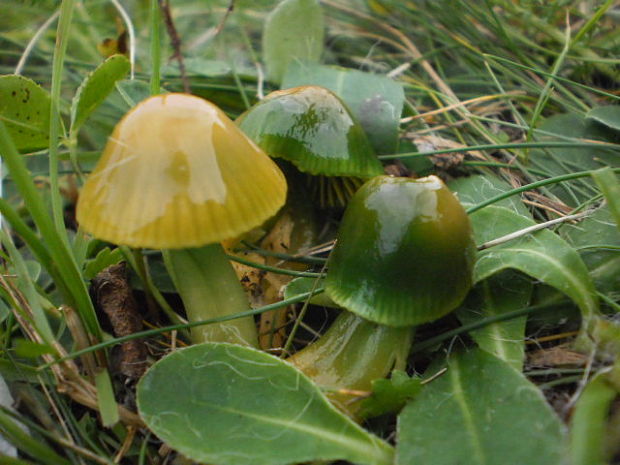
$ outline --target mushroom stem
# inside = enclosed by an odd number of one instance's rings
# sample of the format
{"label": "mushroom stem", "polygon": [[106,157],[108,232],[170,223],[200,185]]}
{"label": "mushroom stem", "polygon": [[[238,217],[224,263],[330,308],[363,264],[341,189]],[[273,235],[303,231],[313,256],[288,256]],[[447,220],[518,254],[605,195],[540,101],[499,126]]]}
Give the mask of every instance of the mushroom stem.
{"label": "mushroom stem", "polygon": [[371,391],[373,380],[384,378],[394,369],[404,370],[413,339],[414,327],[395,328],[373,323],[347,311],[343,311],[336,319],[326,333],[319,339],[288,358],[287,361],[297,367],[319,385],[329,389],[327,396],[338,408],[355,418],[360,403],[346,391]]}
{"label": "mushroom stem", "polygon": [[[247,311],[249,307],[248,299],[220,243],[216,243],[197,248],[163,250],[163,256],[166,267],[183,302],[189,323],[195,322]],[[191,338],[193,343],[210,342],[229,342],[258,348],[258,339],[256,327],[252,317],[244,317],[220,323],[200,326],[191,329]]]}

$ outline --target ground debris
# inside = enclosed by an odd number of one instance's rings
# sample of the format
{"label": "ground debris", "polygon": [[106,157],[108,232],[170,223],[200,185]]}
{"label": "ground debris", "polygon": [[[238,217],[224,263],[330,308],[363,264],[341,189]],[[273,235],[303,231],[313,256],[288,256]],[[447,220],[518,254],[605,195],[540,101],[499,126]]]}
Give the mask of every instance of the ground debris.
{"label": "ground debris", "polygon": [[[94,293],[96,304],[107,316],[111,324],[114,336],[119,337],[130,335],[143,330],[142,319],[127,279],[126,265],[124,262],[104,268],[92,281],[92,286]],[[143,340],[136,339],[124,342],[119,347],[114,361],[119,372],[131,378],[139,378],[147,368],[147,350]]]}

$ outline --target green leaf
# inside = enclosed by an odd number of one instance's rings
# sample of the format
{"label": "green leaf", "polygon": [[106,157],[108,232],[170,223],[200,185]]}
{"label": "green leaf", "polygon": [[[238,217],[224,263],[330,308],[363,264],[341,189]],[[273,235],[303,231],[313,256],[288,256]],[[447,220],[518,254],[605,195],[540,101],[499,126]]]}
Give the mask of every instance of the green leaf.
{"label": "green leaf", "polygon": [[612,295],[620,295],[620,253],[620,236],[610,212],[608,206],[604,206],[576,224],[564,224],[560,230],[562,237],[578,250],[591,275],[597,289],[601,292]]}
{"label": "green leaf", "polygon": [[398,370],[394,370],[391,375],[390,379],[377,379],[372,382],[372,393],[370,397],[362,401],[359,416],[363,418],[371,418],[388,413],[392,413],[400,411],[408,401],[412,399],[419,393],[422,388],[421,380],[418,378],[411,378],[405,372]]}
{"label": "green leaf", "polygon": [[562,424],[545,400],[541,392],[507,363],[477,348],[465,354],[451,356],[444,375],[426,385],[421,393],[403,410],[398,420],[397,465],[421,464],[444,465],[560,465],[565,447]]}
{"label": "green leaf", "polygon": [[[167,270],[166,269],[161,257],[151,257],[148,261],[148,269],[150,277],[155,287],[162,293],[176,293],[177,291]],[[142,281],[132,268],[129,271],[129,281],[132,288],[144,291],[144,285]]]}
{"label": "green leaf", "polygon": [[333,407],[314,384],[303,374],[282,360],[254,349],[223,343],[205,343],[178,350],[159,361],[147,372],[138,385],[138,405],[141,416],[152,431],[170,446],[193,460],[220,465],[279,465],[319,460],[332,460],[341,459],[362,464],[392,464],[393,450],[388,444],[368,433]]}
{"label": "green leaf", "polygon": [[618,230],[620,230],[620,183],[618,182],[617,175],[608,167],[593,171],[592,176],[607,202],[611,213],[615,220]]}
{"label": "green leaf", "polygon": [[395,153],[398,145],[398,133],[399,123],[405,99],[403,88],[401,84],[385,76],[332,66],[323,66],[310,63],[295,62],[290,65],[282,83],[282,88],[287,88],[305,85],[317,85],[329,89],[341,98],[352,112],[365,130],[372,145],[378,154]]}
{"label": "green leaf", "polygon": [[573,465],[604,465],[608,463],[605,451],[608,413],[612,402],[617,397],[617,390],[609,383],[607,374],[600,374],[590,381],[580,396],[571,418],[570,435],[570,448]]}
{"label": "green leaf", "polygon": [[[0,300],[0,323],[3,323],[6,319],[11,313],[11,310],[7,305],[4,300]],[[1,374],[1,369],[0,371],[0,376]]]}
{"label": "green leaf", "polygon": [[[193,75],[212,78],[219,78],[231,76],[234,71],[237,75],[246,76],[256,76],[256,68],[252,66],[245,66],[242,64],[236,64],[233,68],[229,62],[218,60],[208,59],[201,57],[190,57],[184,59],[185,70],[189,77]],[[175,76],[180,76],[180,72],[178,63],[174,62],[163,67],[162,73],[168,77]]]}
{"label": "green leaf", "polygon": [[[447,185],[458,197],[460,201],[466,209],[481,203],[500,194],[511,190],[512,186],[498,177],[491,175],[472,175],[474,176],[456,178]],[[529,211],[521,201],[516,196],[511,196],[496,203],[493,205],[504,207],[514,211],[524,216],[530,217]]]}
{"label": "green leaf", "polygon": [[31,358],[36,358],[41,356],[41,355],[54,353],[54,349],[47,344],[42,344],[26,339],[20,338],[16,338],[13,342],[15,352],[18,357]]}
{"label": "green leaf", "polygon": [[50,98],[49,93],[33,81],[24,77],[16,75],[0,76],[0,117],[4,122],[9,133],[17,149],[21,151],[26,151],[46,148],[49,144],[49,136]]}
{"label": "green leaf", "polygon": [[117,423],[119,419],[118,406],[115,399],[112,383],[109,373],[106,369],[101,369],[95,376],[95,382],[97,390],[97,401],[102,423],[105,427],[110,427]]}
{"label": "green leaf", "polygon": [[[37,463],[44,465],[70,465],[70,462],[56,453],[41,437],[32,437],[21,422],[1,409],[0,411],[0,430],[4,439],[28,456],[37,460]],[[0,458],[5,458],[0,455]],[[25,462],[28,464],[32,462]]]}
{"label": "green leaf", "polygon": [[263,54],[269,78],[276,82],[280,83],[289,64],[295,60],[317,62],[322,55],[324,44],[324,21],[322,8],[317,0],[284,0],[271,12],[266,21],[263,33]]}
{"label": "green leaf", "polygon": [[111,249],[107,247],[98,252],[94,258],[86,262],[84,273],[84,277],[89,280],[93,278],[101,271],[109,266],[116,264],[123,260],[123,254],[120,248]]}
{"label": "green leaf", "polygon": [[78,89],[72,103],[71,114],[71,132],[75,133],[79,128],[88,118],[92,113],[106,98],[113,90],[116,82],[124,78],[130,70],[130,64],[127,58],[122,55],[113,55],[102,63],[91,73],[86,77]]}
{"label": "green leaf", "polygon": [[602,359],[616,360],[615,373],[617,377],[616,381],[620,387],[620,363],[617,362],[620,360],[620,322],[612,318],[607,318],[604,316],[599,316],[593,321],[591,333],[592,339],[596,341],[597,356]]}
{"label": "green leaf", "polygon": [[[469,296],[464,305],[457,311],[457,316],[463,325],[473,323],[481,319],[509,312],[528,306],[532,290],[531,280],[519,273],[508,270],[496,274],[479,283]],[[479,347],[505,361],[518,370],[522,370],[524,358],[524,341],[526,316],[502,322],[493,323],[475,331],[470,332],[470,336],[475,340]]]}
{"label": "green leaf", "polygon": [[[40,372],[36,367],[17,362],[14,360],[1,359],[0,362],[0,377],[4,378],[7,382],[22,382],[34,384],[40,383],[42,379],[40,375]],[[52,380],[42,380],[46,384],[51,384]]]}
{"label": "green leaf", "polygon": [[[288,283],[284,289],[284,299],[288,299],[304,293],[311,292],[313,289],[324,288],[324,280],[322,277],[317,284],[315,278],[300,277],[294,279],[289,283]],[[328,297],[325,293],[323,293],[312,296],[309,303],[315,305],[333,308],[341,308]]]}
{"label": "green leaf", "polygon": [[617,131],[620,131],[620,105],[610,105],[608,106],[604,106],[596,107],[592,109],[586,114],[586,118],[593,120],[599,123]]}
{"label": "green leaf", "polygon": [[[547,230],[542,230],[480,252],[474,268],[474,281],[479,282],[500,271],[507,269],[516,269],[562,292],[572,299],[579,307],[586,321],[599,311],[595,288],[585,265],[576,251],[559,236]],[[477,244],[479,244],[534,225],[534,221],[502,207],[489,206],[472,214],[471,219]]]}
{"label": "green leaf", "polygon": [[[620,159],[617,150],[593,147],[561,148],[553,148],[542,150],[533,150],[530,155],[530,166],[547,173],[549,177],[561,175],[584,170],[595,170],[605,166],[620,167]],[[539,129],[547,133],[544,137],[540,137],[539,141],[545,141],[570,140],[586,139],[620,143],[620,134],[594,121],[575,114],[552,115]],[[573,181],[563,182],[546,188],[570,206],[577,206],[597,194],[597,189],[590,178],[582,178]]]}

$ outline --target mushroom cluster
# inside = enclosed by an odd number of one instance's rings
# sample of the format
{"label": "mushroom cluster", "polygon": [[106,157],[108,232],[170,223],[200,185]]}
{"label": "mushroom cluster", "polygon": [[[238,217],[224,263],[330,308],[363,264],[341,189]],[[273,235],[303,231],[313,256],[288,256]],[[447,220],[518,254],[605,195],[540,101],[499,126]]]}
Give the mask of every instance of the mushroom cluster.
{"label": "mushroom cluster", "polygon": [[[195,322],[247,311],[249,302],[219,242],[240,235],[264,223],[283,206],[288,188],[283,174],[258,145],[262,145],[272,156],[281,157],[312,173],[372,177],[351,198],[339,228],[337,243],[331,255],[325,285],[329,298],[345,309],[324,336],[287,359],[322,385],[339,389],[369,390],[373,379],[384,377],[395,366],[404,369],[415,326],[439,318],[458,306],[470,289],[475,250],[470,223],[463,207],[437,176],[418,179],[375,176],[382,168],[351,116],[337,98],[326,89],[307,87],[278,92],[241,117],[240,126],[251,134],[249,138],[213,104],[188,94],[170,94],[151,97],[134,108],[118,123],[99,162],[83,188],[77,208],[77,218],[84,230],[105,241],[136,247],[163,249],[164,262],[182,299],[189,320]],[[193,342],[220,341],[257,346],[256,325],[249,317],[193,328]],[[331,398],[349,413],[356,413],[337,393]]]}

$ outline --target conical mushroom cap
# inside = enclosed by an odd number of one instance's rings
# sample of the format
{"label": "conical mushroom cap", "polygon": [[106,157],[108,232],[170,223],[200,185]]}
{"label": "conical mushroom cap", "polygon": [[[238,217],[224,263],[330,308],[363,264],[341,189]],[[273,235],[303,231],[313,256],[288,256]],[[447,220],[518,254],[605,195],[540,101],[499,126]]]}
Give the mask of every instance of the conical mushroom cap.
{"label": "conical mushroom cap", "polygon": [[302,86],[273,92],[238,118],[237,123],[246,134],[271,156],[282,158],[292,163],[301,171],[314,175],[337,176],[351,176],[367,179],[383,173],[383,168],[374,151],[363,129],[343,102],[329,90],[318,86]]}
{"label": "conical mushroom cap", "polygon": [[97,237],[113,243],[146,248],[187,248],[217,242],[239,235],[261,224],[276,213],[285,201],[287,187],[284,176],[272,160],[239,130],[233,122],[213,104],[201,98],[185,94],[167,94],[152,97],[142,102],[123,117],[114,130],[96,167],[85,183],[77,205],[77,219],[83,229]]}
{"label": "conical mushroom cap", "polygon": [[457,307],[471,288],[472,272],[476,249],[468,216],[459,202],[439,178],[432,176],[416,179],[379,176],[365,183],[350,201],[339,229],[337,243],[331,255],[325,284],[326,292],[336,303],[361,316],[377,323],[395,327],[416,325],[437,319]]}

